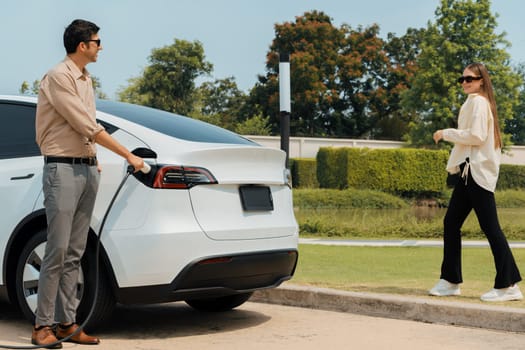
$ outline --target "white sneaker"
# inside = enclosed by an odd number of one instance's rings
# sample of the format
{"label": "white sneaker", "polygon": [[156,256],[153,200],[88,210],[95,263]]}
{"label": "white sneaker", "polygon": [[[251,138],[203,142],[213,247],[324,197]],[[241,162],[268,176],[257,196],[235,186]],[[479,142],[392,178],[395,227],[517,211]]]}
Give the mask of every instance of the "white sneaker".
{"label": "white sneaker", "polygon": [[460,291],[459,284],[457,284],[451,283],[443,279],[440,279],[436,285],[429,291],[429,294],[435,296],[455,296],[460,295]]}
{"label": "white sneaker", "polygon": [[517,284],[507,288],[498,289],[494,289],[482,295],[481,298],[482,301],[493,302],[505,301],[520,300],[524,298],[521,291]]}

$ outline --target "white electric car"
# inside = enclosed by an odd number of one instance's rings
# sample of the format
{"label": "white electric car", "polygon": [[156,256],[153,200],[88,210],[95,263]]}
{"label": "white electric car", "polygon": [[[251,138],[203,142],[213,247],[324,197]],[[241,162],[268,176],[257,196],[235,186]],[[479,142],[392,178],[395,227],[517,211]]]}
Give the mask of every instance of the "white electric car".
{"label": "white electric car", "polygon": [[[81,321],[95,304],[90,326],[97,325],[109,316],[115,304],[153,303],[183,300],[198,310],[219,311],[234,308],[246,301],[255,290],[275,287],[292,277],[297,263],[298,227],[294,216],[289,172],[285,166],[285,153],[280,150],[263,147],[239,135],[203,122],[143,106],[100,100],[97,104],[97,119],[113,137],[130,150],[136,149],[153,168],[149,174],[136,173],[128,177],[108,214],[100,237],[99,280],[96,285],[96,246],[101,224],[113,196],[126,173],[127,165],[122,158],[99,146],[97,156],[102,168],[100,185],[77,293],[80,303],[78,314]],[[46,240],[46,220],[43,205],[42,182],[43,159],[35,142],[35,124],[36,97],[0,96],[0,228],[0,296],[18,304],[27,319],[34,319],[39,273]],[[99,289],[93,301],[95,285]]]}

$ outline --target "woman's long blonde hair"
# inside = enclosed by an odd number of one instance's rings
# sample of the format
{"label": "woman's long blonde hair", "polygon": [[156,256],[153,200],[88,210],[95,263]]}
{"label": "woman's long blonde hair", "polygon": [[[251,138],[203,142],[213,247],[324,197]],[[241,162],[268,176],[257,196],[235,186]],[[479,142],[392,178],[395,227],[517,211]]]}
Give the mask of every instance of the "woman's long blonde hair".
{"label": "woman's long blonde hair", "polygon": [[465,67],[473,72],[477,71],[482,78],[481,93],[488,99],[493,116],[494,122],[494,136],[495,148],[502,148],[502,142],[497,111],[496,101],[494,95],[494,91],[493,87],[488,70],[482,63],[473,63]]}

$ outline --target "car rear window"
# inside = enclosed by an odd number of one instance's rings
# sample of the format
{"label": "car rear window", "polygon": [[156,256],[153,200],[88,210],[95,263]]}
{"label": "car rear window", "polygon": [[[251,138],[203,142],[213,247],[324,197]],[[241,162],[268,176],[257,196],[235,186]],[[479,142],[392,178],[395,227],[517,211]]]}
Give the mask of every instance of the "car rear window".
{"label": "car rear window", "polygon": [[105,100],[97,100],[97,109],[103,112],[114,115],[170,136],[190,141],[200,142],[238,144],[257,145],[256,143],[228,130],[194,119],[178,115],[164,111],[148,107],[125,103]]}

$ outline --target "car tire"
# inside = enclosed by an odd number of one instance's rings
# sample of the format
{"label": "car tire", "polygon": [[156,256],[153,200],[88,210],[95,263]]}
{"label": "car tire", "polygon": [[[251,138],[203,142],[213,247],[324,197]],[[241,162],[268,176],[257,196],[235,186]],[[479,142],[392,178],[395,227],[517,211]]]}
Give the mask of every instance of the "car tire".
{"label": "car tire", "polygon": [[228,311],[241,305],[244,303],[252,296],[253,292],[247,292],[249,293],[244,293],[226,296],[213,298],[197,299],[192,299],[184,301],[193,308],[200,311],[213,312],[221,312]]}
{"label": "car tire", "polygon": [[[47,237],[46,229],[42,229],[25,243],[18,260],[16,270],[16,281],[15,286],[18,303],[25,317],[33,323],[35,319],[36,302],[38,290],[38,280],[40,273],[40,269],[45,250],[45,244]],[[80,303],[77,312],[77,321],[79,324],[83,323],[90,311],[93,304],[94,291],[96,278],[95,259],[95,249],[93,244],[89,245],[82,259],[82,265],[76,297],[80,299]],[[113,311],[115,304],[115,300],[109,287],[108,279],[102,269],[99,269],[99,280],[97,297],[91,318],[85,328],[90,329],[95,328],[106,320]]]}

